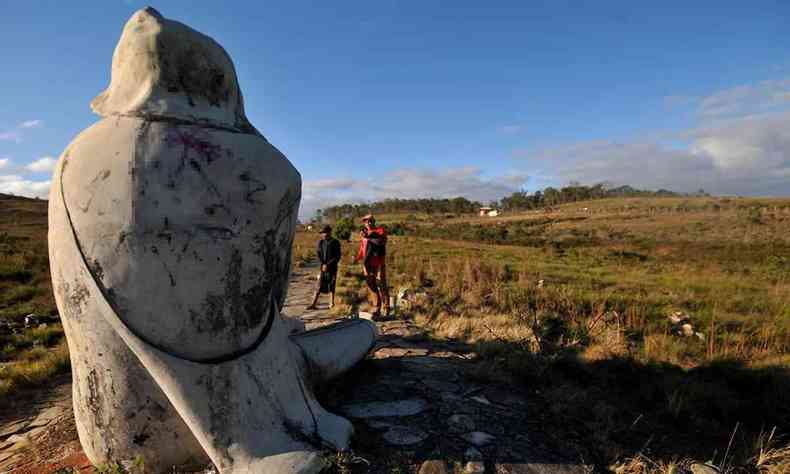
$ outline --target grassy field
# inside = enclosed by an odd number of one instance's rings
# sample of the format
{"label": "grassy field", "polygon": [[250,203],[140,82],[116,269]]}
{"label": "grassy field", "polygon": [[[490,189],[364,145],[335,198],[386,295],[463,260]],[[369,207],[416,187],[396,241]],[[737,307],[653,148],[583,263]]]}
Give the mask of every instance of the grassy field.
{"label": "grassy field", "polygon": [[[58,318],[50,281],[46,235],[47,231],[47,201],[15,198],[0,195],[0,402],[19,388],[36,386],[46,382],[54,375],[67,371],[69,367],[68,351]],[[35,317],[26,320],[26,316],[33,314]]]}
{"label": "grassy field", "polygon": [[[588,462],[626,472],[665,472],[691,460],[712,461],[733,471],[756,472],[758,464],[767,469],[766,440],[780,447],[771,472],[790,472],[790,449],[784,437],[790,430],[790,200],[660,198],[605,200],[564,206],[557,209],[496,218],[400,215],[382,216],[391,228],[405,229],[406,236],[391,238],[388,265],[393,296],[406,287],[417,294],[402,313],[428,328],[435,339],[461,341],[481,356],[480,377],[512,380],[545,402],[545,421],[564,443],[573,443]],[[341,269],[341,313],[365,306],[364,282],[348,256]]]}
{"label": "grassy field", "polygon": [[[477,354],[480,380],[505,380],[534,397],[543,407],[538,420],[563,444],[574,446],[586,462],[618,472],[679,472],[693,460],[711,461],[734,472],[790,472],[790,353],[790,200],[705,198],[607,199],[488,219],[475,216],[411,214],[380,216],[380,220],[404,235],[391,237],[388,262],[393,297],[403,290],[413,295],[399,305],[396,317],[412,318],[436,340],[452,340]],[[0,404],[19,388],[44,384],[54,375],[68,370],[68,354],[51,291],[46,246],[46,201],[0,198]],[[343,314],[366,307],[364,284],[359,268],[350,262],[357,243],[345,243],[336,311]],[[304,265],[312,259],[317,234],[299,232],[294,243],[293,264]],[[35,322],[24,323],[28,314],[38,315]]]}

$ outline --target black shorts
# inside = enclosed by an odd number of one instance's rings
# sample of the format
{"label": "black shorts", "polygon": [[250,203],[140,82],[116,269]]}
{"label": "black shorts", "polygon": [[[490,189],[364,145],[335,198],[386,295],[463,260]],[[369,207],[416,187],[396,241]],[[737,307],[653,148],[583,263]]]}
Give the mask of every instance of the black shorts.
{"label": "black shorts", "polygon": [[337,276],[337,270],[333,271],[321,272],[319,282],[319,293],[334,293],[335,291]]}

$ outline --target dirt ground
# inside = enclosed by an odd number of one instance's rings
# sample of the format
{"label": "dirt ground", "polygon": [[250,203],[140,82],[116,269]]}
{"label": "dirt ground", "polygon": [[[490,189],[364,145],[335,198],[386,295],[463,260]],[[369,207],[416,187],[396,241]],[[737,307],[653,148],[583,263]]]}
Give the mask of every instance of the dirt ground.
{"label": "dirt ground", "polygon": [[[336,469],[368,473],[417,472],[421,474],[462,473],[580,473],[587,470],[575,454],[564,450],[560,442],[551,439],[542,425],[538,407],[531,403],[529,391],[519,387],[478,382],[476,355],[463,346],[432,340],[403,315],[379,322],[380,338],[370,357],[344,377],[321,390],[322,402],[329,410],[346,415],[354,422],[355,430],[351,453],[330,457]],[[72,413],[70,375],[65,375],[52,382],[48,387],[20,395],[13,404],[0,408],[0,471],[24,474],[63,472],[97,472],[81,450]],[[316,268],[307,266],[293,273],[284,313],[303,319],[309,329],[336,322],[338,318],[329,314],[326,298],[321,301],[317,311],[305,311],[314,291]]]}

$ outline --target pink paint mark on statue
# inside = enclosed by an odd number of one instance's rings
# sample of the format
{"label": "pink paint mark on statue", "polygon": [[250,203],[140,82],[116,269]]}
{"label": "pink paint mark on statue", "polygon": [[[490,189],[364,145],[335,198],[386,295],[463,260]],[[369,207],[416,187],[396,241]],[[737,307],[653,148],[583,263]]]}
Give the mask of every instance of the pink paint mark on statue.
{"label": "pink paint mark on statue", "polygon": [[193,151],[208,164],[223,157],[232,157],[232,152],[228,149],[224,149],[219,145],[211,142],[209,133],[204,130],[191,128],[180,128],[176,127],[169,130],[165,140],[169,147],[179,146],[183,147],[183,152],[182,156],[184,159],[188,155],[189,151]]}

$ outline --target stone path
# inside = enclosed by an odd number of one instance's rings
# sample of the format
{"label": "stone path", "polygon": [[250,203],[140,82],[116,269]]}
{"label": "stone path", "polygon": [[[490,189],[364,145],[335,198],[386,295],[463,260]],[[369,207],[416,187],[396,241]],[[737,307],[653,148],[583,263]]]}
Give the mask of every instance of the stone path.
{"label": "stone path", "polygon": [[0,473],[12,472],[23,474],[56,472],[59,468],[70,467],[74,471],[93,472],[90,464],[81,449],[77,436],[72,407],[70,373],[56,378],[48,388],[21,392],[11,404],[0,409]]}
{"label": "stone path", "polygon": [[[321,402],[329,409],[345,415],[354,422],[355,430],[351,454],[338,455],[334,462],[351,472],[370,473],[412,472],[422,474],[463,473],[582,473],[585,468],[574,461],[573,454],[561,455],[542,432],[528,394],[516,387],[478,382],[479,365],[474,354],[464,349],[463,345],[433,341],[406,318],[377,322],[381,335],[372,355],[348,375],[324,388]],[[0,471],[27,474],[51,473],[68,467],[73,472],[95,472],[80,449],[72,412],[70,375],[54,381],[50,387],[19,398],[17,405],[0,409]],[[315,288],[315,267],[306,267],[294,271],[284,313],[304,320],[309,329],[333,323],[338,319],[330,314],[324,298],[316,311],[305,311]]]}

